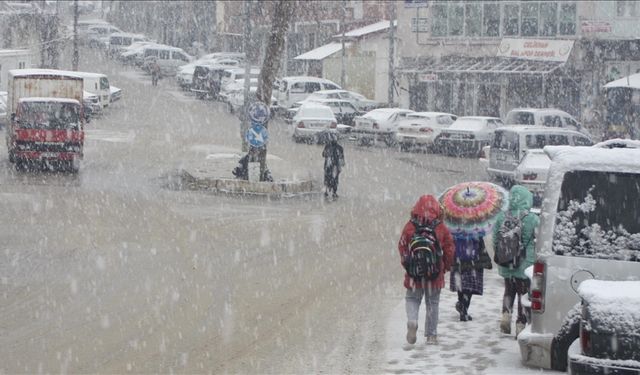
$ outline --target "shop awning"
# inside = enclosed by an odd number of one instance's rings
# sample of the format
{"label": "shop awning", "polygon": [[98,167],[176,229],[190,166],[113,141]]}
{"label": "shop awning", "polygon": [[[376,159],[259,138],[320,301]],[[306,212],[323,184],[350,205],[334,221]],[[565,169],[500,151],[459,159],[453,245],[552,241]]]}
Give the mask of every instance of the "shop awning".
{"label": "shop awning", "polygon": [[516,74],[549,74],[564,65],[564,62],[548,61],[540,61],[511,58],[494,57],[482,58],[459,57],[457,58],[444,60],[420,67],[409,69],[400,69],[401,72],[408,73],[471,73]]}
{"label": "shop awning", "polygon": [[[337,52],[342,51],[342,43],[338,42],[332,42],[297,56],[293,59],[298,60],[310,60],[321,61]],[[345,43],[345,47],[349,47],[350,45],[349,43]]]}

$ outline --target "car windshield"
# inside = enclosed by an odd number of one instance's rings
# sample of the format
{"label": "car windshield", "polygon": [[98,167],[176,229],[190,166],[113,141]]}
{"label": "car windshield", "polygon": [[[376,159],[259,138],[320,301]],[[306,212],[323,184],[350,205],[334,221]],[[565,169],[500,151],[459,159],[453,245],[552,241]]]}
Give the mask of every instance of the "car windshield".
{"label": "car windshield", "polygon": [[456,130],[468,130],[475,131],[483,129],[485,124],[484,120],[478,119],[467,118],[459,119],[452,124],[449,129]]}
{"label": "car windshield", "polygon": [[46,129],[74,129],[78,127],[80,118],[79,106],[73,103],[55,102],[22,102],[19,106],[18,111],[19,115],[18,117],[21,128]]}
{"label": "car windshield", "polygon": [[100,80],[100,88],[101,90],[105,90],[109,89],[109,82],[107,78],[105,77],[101,77]]}
{"label": "car windshield", "polygon": [[533,112],[521,111],[513,111],[508,113],[506,118],[505,123],[511,125],[511,124],[524,125],[535,125],[535,120]]}
{"label": "car windshield", "polygon": [[333,118],[334,114],[330,108],[326,106],[302,106],[298,112],[298,116],[301,117],[326,118]]}
{"label": "car windshield", "polygon": [[569,139],[567,135],[563,134],[527,134],[526,137],[526,143],[528,148],[535,149],[541,149],[548,145],[569,145]]}
{"label": "car windshield", "polygon": [[595,258],[603,258],[630,261],[640,261],[640,199],[640,174],[609,172],[574,171],[566,173],[562,184],[553,239],[553,247],[555,254]]}

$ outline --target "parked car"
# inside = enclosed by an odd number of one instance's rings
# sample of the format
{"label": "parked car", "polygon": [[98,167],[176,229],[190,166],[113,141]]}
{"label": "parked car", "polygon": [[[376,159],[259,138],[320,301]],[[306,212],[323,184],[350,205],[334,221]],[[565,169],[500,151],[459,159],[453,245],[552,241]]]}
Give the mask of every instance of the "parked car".
{"label": "parked car", "polygon": [[515,108],[508,112],[504,121],[505,125],[532,125],[560,128],[566,128],[584,133],[589,135],[588,131],[572,116],[566,112],[552,108]]}
{"label": "parked car", "polygon": [[102,25],[92,25],[87,28],[86,41],[89,47],[94,48],[100,48],[107,49],[109,41],[111,35],[115,33],[122,33],[122,30],[112,25],[108,24]]}
{"label": "parked car", "polygon": [[541,126],[531,126],[513,125],[500,128],[495,131],[489,154],[489,164],[487,172],[492,179],[501,181],[508,185],[514,181],[516,168],[520,163],[528,149],[542,149],[548,145],[590,146],[594,144],[589,137],[576,131],[563,128],[553,128]]}
{"label": "parked car", "polygon": [[[246,78],[247,75],[244,67],[228,67],[222,74],[221,82],[221,86],[220,90],[223,94],[228,91],[232,91],[236,89],[234,86],[236,85],[238,80],[242,80]],[[251,68],[250,70],[249,77],[252,81],[255,78],[256,82],[260,74],[260,68]]]}
{"label": "parked car", "polygon": [[327,106],[314,103],[305,103],[296,114],[293,120],[294,131],[293,132],[293,138],[295,142],[305,141],[319,143],[320,135],[328,131],[333,132],[337,132],[337,122],[332,110]]}
{"label": "parked car", "polygon": [[[214,53],[212,54],[206,55],[191,63],[183,65],[179,67],[176,76],[177,82],[180,87],[187,90],[191,89],[193,85],[194,74],[197,66],[209,67],[210,66],[223,66],[227,69],[233,67],[238,67],[242,60],[243,59],[222,56],[218,53]],[[230,54],[231,55],[239,55],[237,54]]]}
{"label": "parked car", "polygon": [[0,95],[0,127],[3,127],[7,125],[7,92],[1,90]]}
{"label": "parked car", "polygon": [[[244,89],[239,89],[234,91],[227,94],[226,99],[227,104],[228,102],[228,107],[231,113],[234,113],[242,109],[244,102]],[[272,118],[273,117],[278,107],[277,101],[272,94],[270,108]],[[257,84],[257,79],[255,84],[250,87],[250,96],[252,100],[256,100]]]}
{"label": "parked car", "polygon": [[382,104],[366,98],[365,96],[358,93],[346,90],[335,89],[333,90],[323,90],[317,91],[309,95],[305,100],[318,99],[340,99],[348,101],[359,111],[365,113],[369,111],[382,106]]}
{"label": "parked car", "polygon": [[307,100],[303,101],[303,103],[311,103],[309,102],[325,105],[331,108],[335,116],[338,123],[343,125],[354,126],[354,118],[363,114],[363,113],[357,110],[349,101],[340,99],[328,99],[310,98]]}
{"label": "parked car", "polygon": [[116,57],[120,55],[125,49],[127,47],[137,42],[145,42],[149,40],[145,36],[140,34],[124,33],[114,33],[109,36],[108,51],[108,56],[112,57]]}
{"label": "parked car", "polygon": [[83,107],[85,118],[87,119],[100,116],[103,112],[103,107],[100,103],[99,96],[83,90]]}
{"label": "parked car", "polygon": [[530,303],[531,307],[530,323],[517,337],[523,363],[529,366],[551,368],[562,371],[566,369],[569,345],[579,336],[579,299],[576,291],[580,283],[587,279],[610,280],[639,280],[640,273],[640,202],[637,198],[640,193],[640,149],[613,149],[589,147],[548,146],[544,149],[551,160],[536,239],[536,259],[531,277]]}
{"label": "parked car", "polygon": [[477,155],[479,156],[483,147],[490,144],[493,138],[494,131],[503,125],[501,118],[489,117],[470,116],[466,117],[458,117],[456,121],[445,130],[441,131],[440,135],[436,140],[436,147],[445,154],[454,156],[469,155]]}
{"label": "parked car", "polygon": [[144,47],[155,43],[144,41],[142,42],[133,42],[129,47],[124,47],[120,53],[116,58],[117,60],[126,65],[133,65],[141,67],[144,60]]}
{"label": "parked car", "polygon": [[333,82],[323,78],[304,76],[291,76],[276,80],[274,94],[278,100],[282,108],[286,110],[291,107],[295,103],[304,100],[311,94],[321,90],[337,90],[342,88]]}
{"label": "parked car", "polygon": [[396,134],[397,128],[402,121],[406,119],[408,114],[415,112],[409,109],[391,108],[379,108],[371,111],[362,116],[354,118],[355,125],[353,129],[353,134],[355,135],[358,145],[370,145],[379,140],[385,142],[388,146],[392,146],[396,145]]}
{"label": "parked car", "polygon": [[[217,99],[221,90],[222,80],[224,73],[233,65],[226,65],[227,62],[233,61],[237,64],[237,60],[221,60],[219,61],[197,64],[190,79],[185,79],[185,84],[189,84],[191,92],[194,92],[199,99],[207,98]],[[184,74],[185,70],[183,69],[181,74]]]}
{"label": "parked car", "polygon": [[112,102],[112,103],[121,99],[122,97],[122,89],[119,88],[112,85],[110,87],[110,102]]}
{"label": "parked car", "polygon": [[533,193],[533,206],[538,207],[541,205],[543,193],[546,185],[548,172],[551,162],[547,154],[541,149],[528,149],[524,156],[514,171],[515,176],[514,180],[515,184],[521,185],[525,187]]}
{"label": "parked car", "polygon": [[580,338],[569,347],[569,374],[574,375],[640,374],[640,317],[640,281],[617,281],[585,280],[579,285],[578,292],[582,301],[580,320]]}
{"label": "parked car", "polygon": [[439,112],[415,112],[407,114],[406,119],[399,124],[396,135],[396,139],[402,151],[407,151],[413,148],[424,148],[428,150],[435,150],[435,140],[440,134],[442,130],[448,128],[458,117],[452,114]]}

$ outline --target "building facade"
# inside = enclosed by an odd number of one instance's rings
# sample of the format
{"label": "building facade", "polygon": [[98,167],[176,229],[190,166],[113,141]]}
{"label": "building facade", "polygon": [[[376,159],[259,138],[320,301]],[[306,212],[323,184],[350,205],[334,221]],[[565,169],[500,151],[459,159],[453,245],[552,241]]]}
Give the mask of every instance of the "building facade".
{"label": "building facade", "polygon": [[417,110],[435,110],[455,113],[459,115],[484,115],[504,117],[510,109],[518,107],[553,107],[565,110],[588,125],[597,126],[602,120],[602,102],[601,87],[608,81],[637,71],[640,67],[640,2],[629,1],[440,1],[407,0],[397,3],[398,25],[398,45],[401,61],[396,72],[400,88],[400,105]]}

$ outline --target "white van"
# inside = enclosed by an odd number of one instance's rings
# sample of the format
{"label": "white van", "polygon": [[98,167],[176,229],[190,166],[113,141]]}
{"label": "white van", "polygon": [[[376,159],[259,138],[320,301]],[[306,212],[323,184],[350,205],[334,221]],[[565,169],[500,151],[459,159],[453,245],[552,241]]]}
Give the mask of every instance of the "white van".
{"label": "white van", "polygon": [[529,302],[531,309],[530,323],[517,337],[522,359],[525,365],[563,370],[567,368],[567,354],[569,347],[579,334],[580,301],[577,291],[581,282],[588,279],[640,281],[640,173],[640,149],[550,146],[544,149],[551,161],[536,240],[536,263],[528,270],[531,283]]}
{"label": "white van", "polygon": [[114,33],[109,37],[108,54],[111,58],[119,55],[125,48],[137,42],[144,42],[149,40],[145,36],[140,34],[122,33]]}
{"label": "white van", "polygon": [[502,180],[506,182],[513,182],[515,177],[515,170],[526,153],[530,149],[541,149],[548,145],[592,146],[593,142],[588,136],[573,130],[561,128],[553,128],[542,126],[527,126],[516,125],[502,127],[495,130],[489,153],[489,165],[486,171],[493,180]]}
{"label": "white van", "polygon": [[506,116],[504,121],[505,125],[530,125],[560,128],[566,128],[584,133],[589,135],[586,129],[572,116],[564,111],[552,108],[516,108],[509,111]]}
{"label": "white van", "polygon": [[104,108],[108,106],[111,100],[111,95],[110,84],[108,78],[105,74],[98,73],[82,72],[72,72],[79,76],[83,77],[84,87],[85,91],[98,96],[99,101],[100,105]]}
{"label": "white van", "polygon": [[179,67],[192,61],[192,57],[185,52],[181,48],[158,44],[151,44],[144,46],[142,55],[143,61],[143,70],[150,71],[151,62],[157,62],[160,67],[161,76],[175,76]]}
{"label": "white van", "polygon": [[[233,84],[239,80],[244,80],[246,76],[245,68],[236,67],[227,69],[222,73],[221,83],[220,84],[222,93],[228,91],[229,87]],[[250,68],[250,80],[258,79],[260,74],[260,68]]]}
{"label": "white van", "polygon": [[322,78],[305,76],[293,76],[289,77],[285,77],[276,81],[276,88],[273,90],[281,108],[287,109],[291,107],[297,102],[305,100],[309,95],[317,91],[324,90],[338,90],[342,88],[332,81]]}

